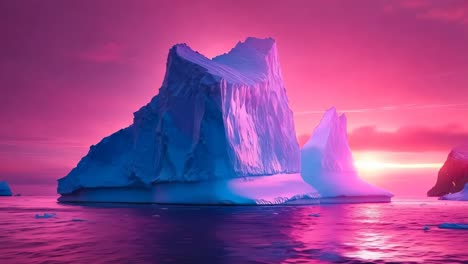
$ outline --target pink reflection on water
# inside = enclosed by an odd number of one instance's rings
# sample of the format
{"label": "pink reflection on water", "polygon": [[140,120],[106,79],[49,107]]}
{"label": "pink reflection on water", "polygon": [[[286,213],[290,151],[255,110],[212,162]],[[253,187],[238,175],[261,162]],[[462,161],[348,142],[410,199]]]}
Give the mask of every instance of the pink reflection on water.
{"label": "pink reflection on water", "polygon": [[[464,251],[462,244],[456,244],[452,241],[463,241],[466,234],[452,230],[441,230],[436,227],[441,222],[459,221],[464,222],[468,221],[467,204],[452,204],[444,205],[437,201],[433,201],[428,204],[421,202],[398,202],[390,204],[323,205],[318,207],[302,207],[294,212],[291,220],[293,225],[289,230],[289,236],[299,244],[294,249],[300,252],[301,260],[305,261],[310,260],[310,252],[315,252],[315,260],[319,262],[360,261],[369,261],[388,260],[408,262],[424,262],[430,259],[443,259]],[[422,231],[425,225],[432,226],[428,232]],[[285,260],[285,264],[297,259],[297,255],[292,258]],[[320,212],[320,217],[310,216]]]}
{"label": "pink reflection on water", "polygon": [[[443,202],[434,200],[416,201],[396,201],[389,204],[362,204],[262,207],[210,207],[143,205],[69,205],[57,204],[54,198],[28,197],[9,197],[0,201],[0,263],[30,263],[32,258],[35,262],[114,263],[247,263],[251,262],[268,263],[331,263],[335,262],[350,263],[376,262],[384,260],[394,262],[442,262],[448,260],[461,262],[468,259],[466,248],[467,231],[438,229],[437,225],[444,222],[455,222],[462,223],[468,221],[468,203]],[[34,214],[56,213],[56,217],[49,219],[35,219]],[[425,225],[431,226],[429,231],[422,230]],[[72,219],[81,219],[85,221],[76,222]]]}

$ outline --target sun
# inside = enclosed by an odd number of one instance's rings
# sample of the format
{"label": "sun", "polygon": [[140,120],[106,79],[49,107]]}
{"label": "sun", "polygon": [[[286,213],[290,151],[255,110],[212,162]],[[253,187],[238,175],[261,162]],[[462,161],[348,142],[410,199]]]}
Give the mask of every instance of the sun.
{"label": "sun", "polygon": [[366,158],[355,159],[354,164],[358,170],[371,171],[378,171],[392,169],[413,169],[434,168],[439,168],[444,164],[440,163],[400,163],[388,162],[380,161],[374,158],[368,157],[364,157]]}
{"label": "sun", "polygon": [[376,160],[378,159],[368,158],[365,158],[361,159],[356,159],[354,163],[357,169],[362,170],[368,170],[372,171],[381,170],[385,169],[387,165],[383,162]]}

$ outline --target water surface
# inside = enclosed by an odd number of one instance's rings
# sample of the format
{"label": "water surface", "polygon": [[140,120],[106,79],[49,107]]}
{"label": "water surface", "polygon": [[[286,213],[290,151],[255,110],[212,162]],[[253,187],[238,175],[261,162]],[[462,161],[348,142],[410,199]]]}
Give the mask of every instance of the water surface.
{"label": "water surface", "polygon": [[[80,205],[58,204],[55,197],[0,197],[0,264],[41,263],[336,263],[378,263],[393,262],[426,263],[468,263],[468,251],[465,246],[468,241],[468,230],[454,230],[440,229],[436,226],[445,222],[468,223],[468,203],[431,200],[397,200],[388,204],[360,204],[258,207],[250,206],[175,206],[153,205],[93,204]],[[36,219],[35,214],[56,214],[54,218]],[[428,231],[422,230],[425,225],[430,226]]]}

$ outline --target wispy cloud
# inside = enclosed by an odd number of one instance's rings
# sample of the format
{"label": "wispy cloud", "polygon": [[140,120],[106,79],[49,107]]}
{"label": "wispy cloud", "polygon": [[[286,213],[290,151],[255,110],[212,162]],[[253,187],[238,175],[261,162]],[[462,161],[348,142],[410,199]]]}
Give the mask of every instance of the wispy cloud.
{"label": "wispy cloud", "polygon": [[351,148],[354,150],[375,151],[413,152],[434,151],[448,151],[454,147],[460,145],[468,145],[468,132],[458,125],[447,125],[438,127],[410,126],[400,127],[399,129],[390,131],[379,130],[374,126],[365,126],[354,129],[348,136]]}
{"label": "wispy cloud", "polygon": [[[461,145],[468,145],[468,131],[460,126],[455,124],[448,124],[450,125],[432,127],[428,126],[404,126],[394,130],[381,130],[374,126],[363,126],[355,129],[348,133],[349,143],[353,151],[374,151],[397,152],[420,152],[439,151],[448,152],[454,147]],[[298,136],[298,141],[301,146],[306,143],[310,135],[303,134]]]}
{"label": "wispy cloud", "polygon": [[5,136],[0,136],[0,152],[5,149],[8,149],[22,147],[36,147],[59,148],[85,148],[90,147],[86,145],[81,143],[59,138],[37,137],[20,136],[16,137],[12,136],[7,136],[3,135]]}
{"label": "wispy cloud", "polygon": [[414,10],[416,18],[420,19],[440,21],[443,22],[450,22],[462,24],[468,24],[468,1],[460,0],[446,0],[442,1],[426,0],[402,0],[398,1],[388,1],[386,5],[384,5],[384,11],[388,13],[394,12],[399,9]]}
{"label": "wispy cloud", "polygon": [[108,42],[103,44],[98,45],[88,50],[82,51],[77,54],[78,59],[85,61],[100,63],[104,63],[121,62],[125,59],[124,54],[126,50],[126,46],[116,42]]}
{"label": "wispy cloud", "polygon": [[[404,110],[419,109],[425,109],[448,108],[464,108],[468,107],[468,103],[452,103],[448,104],[406,104],[402,105],[386,106],[370,108],[360,108],[348,109],[340,110],[340,112],[353,113],[366,113],[373,112],[396,111]],[[309,110],[305,111],[295,111],[294,114],[299,115],[323,114],[326,110]]]}

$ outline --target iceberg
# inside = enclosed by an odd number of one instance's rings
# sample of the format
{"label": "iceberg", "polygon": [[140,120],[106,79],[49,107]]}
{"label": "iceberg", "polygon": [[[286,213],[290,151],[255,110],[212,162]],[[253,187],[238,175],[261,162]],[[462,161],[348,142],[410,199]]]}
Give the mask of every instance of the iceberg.
{"label": "iceberg", "polygon": [[58,180],[58,192],[61,196],[59,201],[110,201],[133,202],[196,203],[225,203],[270,204],[297,202],[301,200],[309,201],[319,197],[314,188],[303,182],[299,174],[300,166],[300,151],[296,137],[292,112],[289,107],[278,57],[276,44],[273,39],[247,38],[244,42],[240,42],[228,53],[209,59],[184,44],[177,44],[170,49],[167,61],[165,78],[158,94],[145,106],[134,113],[133,124],[103,139],[96,145],[91,146],[89,152],[68,175]]}
{"label": "iceberg", "polygon": [[0,181],[0,196],[12,196],[12,193],[10,188],[7,182],[5,181]]}
{"label": "iceberg", "polygon": [[322,197],[321,202],[325,203],[372,202],[389,202],[393,194],[369,183],[359,178],[357,171],[354,165],[351,151],[348,144],[347,133],[347,122],[344,114],[338,115],[335,107],[327,110],[320,122],[313,132],[311,137],[303,147],[301,153],[301,174],[303,179],[317,190]]}
{"label": "iceberg", "polygon": [[449,154],[446,161],[442,167],[439,171],[437,180],[435,186],[428,191],[427,195],[431,197],[438,197],[446,195],[452,193],[456,193],[461,192],[468,181],[468,146],[460,146],[453,149]]}
{"label": "iceberg", "polygon": [[444,195],[439,198],[441,200],[447,200],[464,201],[468,201],[468,182],[466,185],[465,183],[464,189],[460,191],[455,193],[451,193]]}

